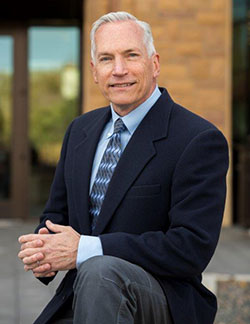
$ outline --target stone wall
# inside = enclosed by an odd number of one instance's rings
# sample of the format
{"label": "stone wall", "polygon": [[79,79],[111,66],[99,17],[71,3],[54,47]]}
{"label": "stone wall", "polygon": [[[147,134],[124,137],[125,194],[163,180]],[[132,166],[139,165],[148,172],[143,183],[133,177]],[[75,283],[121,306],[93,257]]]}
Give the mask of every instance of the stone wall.
{"label": "stone wall", "polygon": [[[92,79],[90,68],[90,54],[89,33],[92,23],[104,13],[121,10],[128,11],[142,20],[149,22],[152,28],[155,41],[155,46],[160,55],[161,71],[158,84],[167,88],[174,100],[196,113],[211,121],[223,131],[231,146],[231,14],[231,0],[210,0],[204,1],[194,0],[86,0],[84,7],[84,47],[83,82],[84,86],[83,97],[83,111],[87,111],[100,106],[107,104]],[[231,171],[228,177],[228,194],[226,210],[224,220],[224,225],[231,224]]]}

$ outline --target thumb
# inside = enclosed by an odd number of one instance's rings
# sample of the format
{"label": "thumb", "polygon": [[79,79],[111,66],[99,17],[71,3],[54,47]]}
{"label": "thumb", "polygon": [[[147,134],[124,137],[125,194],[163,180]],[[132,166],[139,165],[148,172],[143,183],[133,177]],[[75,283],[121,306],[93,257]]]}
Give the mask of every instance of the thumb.
{"label": "thumb", "polygon": [[65,231],[66,227],[66,226],[55,224],[50,221],[51,220],[47,220],[46,223],[47,228],[51,231],[55,233],[60,233]]}
{"label": "thumb", "polygon": [[40,229],[38,233],[41,234],[49,234],[49,232],[47,228],[45,227],[44,227]]}

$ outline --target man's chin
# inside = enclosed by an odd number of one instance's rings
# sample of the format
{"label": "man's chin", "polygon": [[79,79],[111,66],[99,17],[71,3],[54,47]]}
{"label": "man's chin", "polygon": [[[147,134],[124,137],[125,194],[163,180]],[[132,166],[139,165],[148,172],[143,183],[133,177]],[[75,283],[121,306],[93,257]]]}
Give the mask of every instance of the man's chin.
{"label": "man's chin", "polygon": [[111,101],[114,109],[116,113],[122,116],[124,116],[133,110],[139,105],[133,102],[123,101],[115,102]]}

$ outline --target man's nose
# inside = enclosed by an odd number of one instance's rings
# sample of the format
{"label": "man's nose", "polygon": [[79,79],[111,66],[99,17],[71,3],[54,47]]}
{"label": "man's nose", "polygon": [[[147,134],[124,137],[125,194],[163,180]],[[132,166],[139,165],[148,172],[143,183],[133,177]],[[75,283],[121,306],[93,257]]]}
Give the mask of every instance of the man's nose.
{"label": "man's nose", "polygon": [[122,58],[116,58],[114,61],[113,71],[113,75],[116,76],[120,76],[124,75],[128,73],[127,65],[124,59]]}

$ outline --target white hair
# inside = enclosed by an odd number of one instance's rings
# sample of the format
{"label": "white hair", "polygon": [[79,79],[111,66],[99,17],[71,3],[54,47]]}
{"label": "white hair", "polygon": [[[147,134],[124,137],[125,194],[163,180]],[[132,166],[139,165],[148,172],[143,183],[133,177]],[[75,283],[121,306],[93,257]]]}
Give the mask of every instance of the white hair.
{"label": "white hair", "polygon": [[119,12],[111,12],[102,16],[98,20],[93,23],[92,28],[90,33],[91,47],[91,57],[93,62],[95,62],[95,54],[96,50],[95,35],[100,26],[109,23],[121,21],[135,21],[142,29],[144,33],[144,35],[143,40],[147,50],[148,56],[151,57],[156,51],[154,45],[154,43],[150,25],[147,23],[143,21],[138,20],[136,17],[127,12],[121,11]]}

